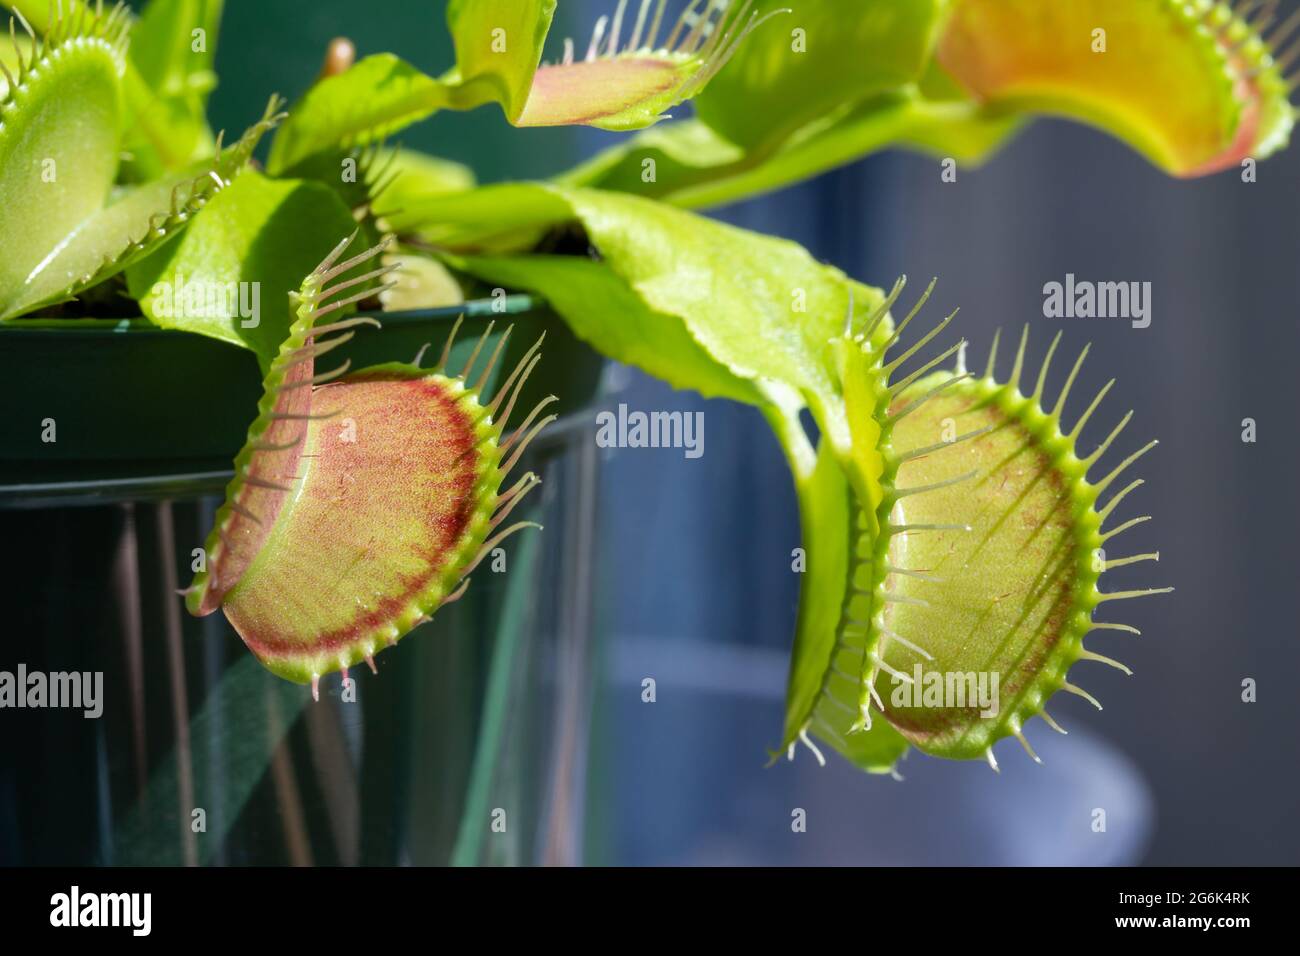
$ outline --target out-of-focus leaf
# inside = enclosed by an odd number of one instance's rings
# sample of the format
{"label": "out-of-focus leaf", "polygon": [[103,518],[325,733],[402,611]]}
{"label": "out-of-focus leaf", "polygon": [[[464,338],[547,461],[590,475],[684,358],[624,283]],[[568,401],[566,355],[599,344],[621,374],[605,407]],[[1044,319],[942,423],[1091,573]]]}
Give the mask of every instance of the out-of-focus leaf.
{"label": "out-of-focus leaf", "polygon": [[458,282],[440,262],[426,255],[416,254],[395,254],[384,257],[384,266],[395,265],[399,268],[390,276],[395,285],[380,295],[380,300],[385,311],[397,311],[427,309],[457,305],[464,302],[464,294]]}
{"label": "out-of-focus leaf", "polygon": [[131,32],[130,56],[141,76],[161,96],[186,103],[194,115],[201,118],[206,99],[217,83],[213,67],[217,38],[224,0],[150,0]]}
{"label": "out-of-focus leaf", "polygon": [[374,164],[387,183],[374,201],[375,214],[382,216],[388,213],[399,213],[409,205],[423,199],[469,191],[477,185],[473,170],[462,164],[403,147],[395,150],[381,150]]}
{"label": "out-of-focus leaf", "polygon": [[[214,139],[206,119],[206,101],[218,82],[213,67],[224,0],[150,0],[131,31],[129,56],[135,72],[152,95],[152,105],[138,105],[157,113],[170,132],[173,147],[169,154],[197,159],[212,152]],[[134,126],[128,129],[127,149],[141,173],[148,173],[153,162],[165,167],[144,129]]]}

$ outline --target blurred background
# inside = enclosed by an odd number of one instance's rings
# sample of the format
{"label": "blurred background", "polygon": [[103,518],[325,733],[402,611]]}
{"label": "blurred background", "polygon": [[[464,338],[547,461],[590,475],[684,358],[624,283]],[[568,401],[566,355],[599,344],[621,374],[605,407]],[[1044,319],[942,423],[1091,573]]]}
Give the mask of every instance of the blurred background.
{"label": "blurred background", "polygon": [[[1067,357],[1094,343],[1074,395],[1091,395],[1113,376],[1119,381],[1080,439],[1088,451],[1130,407],[1136,416],[1109,459],[1116,462],[1153,436],[1162,440],[1137,471],[1147,482],[1123,507],[1155,518],[1120,538],[1124,554],[1160,550],[1161,562],[1114,571],[1108,587],[1174,585],[1175,594],[1122,604],[1116,615],[1144,634],[1094,633],[1089,645],[1132,666],[1134,677],[1084,662],[1073,675],[1106,706],[1099,714],[1080,699],[1054,700],[1052,712],[1071,734],[1060,738],[1036,720],[1025,731],[1045,763],[1035,767],[1012,740],[999,744],[1000,777],[982,763],[948,763],[913,754],[901,767],[905,782],[859,774],[833,755],[822,769],[807,754],[764,768],[781,735],[785,673],[800,581],[789,565],[800,534],[789,472],[768,427],[754,410],[677,391],[624,366],[607,366],[600,406],[705,412],[705,455],[690,461],[674,450],[601,450],[586,502],[594,509],[590,640],[578,661],[562,630],[534,634],[529,680],[552,698],[544,734],[517,713],[494,766],[524,768],[564,761],[565,786],[529,787],[507,772],[477,775],[466,797],[469,761],[419,749],[420,727],[390,726],[424,786],[393,785],[405,820],[448,820],[437,833],[409,825],[379,853],[337,856],[345,862],[445,862],[441,847],[461,819],[457,861],[635,864],[1294,864],[1300,861],[1297,813],[1300,646],[1294,632],[1297,442],[1300,269],[1300,148],[1264,162],[1249,185],[1233,172],[1186,182],[1169,180],[1122,144],[1083,126],[1041,120],[979,169],[959,168],[957,182],[943,182],[936,159],[903,153],[881,154],[775,194],[716,211],[720,219],[797,241],[856,278],[883,287],[905,272],[917,293],[933,275],[940,280],[929,310],[937,317],[960,305],[959,334],[971,340],[971,364],[981,364],[995,329],[1030,328],[1029,362],[1035,367],[1058,329],[1065,333],[1048,393],[1062,384]],[[211,101],[214,127],[243,128],[273,90],[294,98],[312,82],[330,37],[350,35],[362,55],[389,49],[434,74],[452,62],[439,3],[228,0],[217,65],[223,82]],[[402,137],[411,146],[470,164],[484,182],[554,174],[618,138],[596,130],[515,130],[487,106],[469,115],[441,114]],[[1081,279],[1151,282],[1152,325],[1139,330],[1120,320],[1044,319],[1042,286],[1073,273]],[[1,742],[0,862],[112,861],[93,825],[49,854],[17,841],[30,821],[18,750]],[[534,836],[505,856],[465,845],[464,814],[509,802]],[[299,827],[300,839],[328,841],[329,820],[348,819],[364,848],[378,805],[360,800]],[[254,848],[280,812],[270,798],[252,802],[229,823],[230,839]],[[564,0],[551,40],[586,33],[613,0]],[[459,706],[466,751],[491,714]],[[304,861],[277,849],[245,850],[234,861]],[[406,687],[414,696],[464,692],[432,681]],[[354,727],[348,746],[353,758],[377,737]],[[87,747],[80,766],[90,775],[107,750]],[[1243,678],[1258,682],[1258,702],[1241,702]],[[1242,443],[1242,419],[1257,421],[1258,442]],[[223,632],[226,668],[244,652]],[[807,833],[791,832],[794,810],[806,810]],[[643,679],[655,679],[656,701],[642,701]],[[1094,809],[1106,810],[1107,832],[1093,831]],[[278,773],[264,764],[226,773]]]}

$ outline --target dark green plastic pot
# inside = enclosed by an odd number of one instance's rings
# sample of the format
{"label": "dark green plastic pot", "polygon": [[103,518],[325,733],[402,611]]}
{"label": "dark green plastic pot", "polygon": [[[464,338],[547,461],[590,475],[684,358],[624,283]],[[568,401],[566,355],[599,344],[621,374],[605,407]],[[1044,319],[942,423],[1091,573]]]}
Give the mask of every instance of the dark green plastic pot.
{"label": "dark green plastic pot", "polygon": [[[175,592],[191,578],[191,550],[202,544],[262,389],[253,354],[203,338],[130,323],[0,324],[0,538],[22,544],[24,559],[0,583],[15,640],[0,641],[0,670],[101,672],[104,676],[103,715],[91,721],[70,710],[7,710],[0,747],[0,865],[381,864],[572,863],[581,859],[582,775],[592,637],[597,456],[590,407],[603,360],[528,297],[514,297],[504,315],[471,302],[449,366],[459,370],[490,321],[515,328],[498,368],[507,370],[544,331],[543,356],[519,404],[555,393],[565,417],[542,433],[518,468],[540,473],[544,484],[513,514],[546,526],[511,538],[504,573],[480,566],[466,595],[377,657],[378,675],[356,668],[357,700],[342,700],[338,675],[327,675],[315,704],[308,688],[276,679],[251,656],[220,613],[192,619]],[[324,365],[352,357],[353,367],[412,358],[428,342],[431,366],[461,309],[383,316],[383,330],[362,329]],[[57,442],[41,443],[42,420],[55,419]]]}

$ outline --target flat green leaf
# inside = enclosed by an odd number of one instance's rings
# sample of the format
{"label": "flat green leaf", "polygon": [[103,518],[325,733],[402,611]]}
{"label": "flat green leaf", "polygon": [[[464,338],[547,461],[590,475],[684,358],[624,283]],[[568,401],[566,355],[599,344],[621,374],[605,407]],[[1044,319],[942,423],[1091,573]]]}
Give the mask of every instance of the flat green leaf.
{"label": "flat green leaf", "polygon": [[636,291],[651,310],[680,317],[705,350],[740,377],[787,384],[808,395],[827,396],[836,393],[827,372],[826,345],[842,325],[848,309],[849,287],[843,274],[818,262],[796,243],[760,235],[634,197],[573,190],[565,196],[605,262]]}
{"label": "flat green leaf", "polygon": [[720,135],[747,150],[760,150],[780,143],[811,122],[868,97],[915,82],[929,59],[938,21],[948,0],[857,0],[850,10],[843,0],[756,0],[755,10],[761,15],[788,10],[749,38],[730,63],[694,100],[698,117]]}
{"label": "flat green leaf", "polygon": [[272,180],[250,170],[216,194],[181,237],[127,270],[128,287],[148,318],[161,326],[199,333],[254,350],[264,363],[270,360],[287,334],[291,319],[289,296],[336,242],[336,237],[354,232],[356,225],[350,212],[329,188],[319,183],[291,180]]}
{"label": "flat green leaf", "polygon": [[325,78],[311,88],[300,102],[291,107],[290,115],[274,139],[266,168],[272,175],[279,175],[319,152],[338,149],[348,149],[380,140],[428,116],[450,103],[449,87],[392,54],[382,53],[363,58],[343,73]]}
{"label": "flat green leaf", "polygon": [[[602,266],[590,274],[616,277],[649,327],[670,318],[714,362],[747,387],[784,403],[791,393],[809,403],[823,427],[847,443],[838,394],[828,363],[828,342],[840,332],[848,312],[851,284],[840,272],[817,262],[797,244],[756,234],[630,195],[520,184],[486,188],[420,206],[426,221],[442,231],[442,244],[475,251],[467,235],[508,234],[508,228],[536,228],[578,221]],[[555,258],[563,269],[576,271],[565,257],[470,258],[457,263],[479,277],[541,291],[590,342],[617,359],[640,363],[649,361],[644,355],[628,356],[627,313],[584,305],[583,298],[555,288]],[[712,376],[697,383],[684,380],[677,352],[661,352],[646,369],[678,384],[710,394],[735,394],[736,389],[722,390]],[[881,300],[879,292],[855,285],[857,304],[863,308]],[[453,234],[463,222],[466,232]]]}
{"label": "flat green leaf", "polygon": [[506,287],[539,292],[581,338],[606,355],[638,367],[676,387],[693,389],[707,396],[725,397],[758,405],[767,400],[754,384],[736,375],[711,356],[692,336],[689,327],[678,315],[655,312],[611,266],[575,256],[518,256],[514,257],[477,257],[453,260],[453,264],[478,277]]}
{"label": "flat green leaf", "polygon": [[684,208],[705,208],[748,198],[788,186],[885,148],[904,147],[953,158],[964,164],[978,164],[1024,123],[1021,117],[998,114],[966,100],[930,100],[911,87],[876,96],[811,124],[771,152],[742,150],[696,119],[651,128],[555,179],[563,185],[622,191],[659,199]]}

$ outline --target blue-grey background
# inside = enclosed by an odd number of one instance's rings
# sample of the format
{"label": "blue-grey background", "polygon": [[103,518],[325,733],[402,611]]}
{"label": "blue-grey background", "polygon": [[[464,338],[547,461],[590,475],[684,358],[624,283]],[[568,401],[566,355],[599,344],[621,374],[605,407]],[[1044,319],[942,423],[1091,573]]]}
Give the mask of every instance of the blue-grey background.
{"label": "blue-grey background", "polygon": [[[960,330],[979,359],[996,329],[1030,325],[1032,359],[1063,329],[1062,357],[1095,343],[1075,395],[1089,395],[1113,376],[1119,381],[1081,440],[1086,450],[1130,407],[1138,413],[1113,455],[1127,454],[1153,435],[1163,442],[1139,467],[1147,482],[1123,507],[1156,519],[1115,541],[1125,554],[1159,549],[1162,561],[1115,572],[1116,583],[1175,585],[1175,594],[1107,608],[1145,633],[1093,635],[1091,645],[1133,666],[1134,678],[1084,663],[1074,673],[1107,707],[1099,714],[1077,699],[1053,702],[1071,737],[1028,728],[1046,765],[1035,768],[1011,741],[998,746],[1003,773],[913,755],[904,765],[905,783],[855,774],[834,757],[823,771],[803,752],[794,764],[762,769],[781,732],[783,679],[799,584],[789,565],[799,531],[788,473],[766,425],[748,408],[672,390],[630,369],[610,368],[608,401],[639,409],[704,410],[706,453],[696,461],[671,451],[622,450],[606,457],[601,512],[601,642],[585,855],[593,862],[1013,863],[1294,864],[1300,860],[1296,805],[1299,647],[1295,635],[1296,441],[1300,217],[1300,149],[1263,162],[1253,185],[1231,173],[1188,182],[1169,180],[1121,144],[1087,128],[1054,121],[1037,123],[980,170],[960,169],[956,183],[943,183],[936,160],[897,152],[876,156],[801,185],[717,212],[730,222],[794,239],[857,278],[881,286],[906,272],[916,287],[938,275],[933,316],[961,305]],[[363,53],[391,49],[432,72],[451,62],[439,4],[229,0],[219,61],[224,83],[213,98],[213,120],[234,130],[252,119],[269,91],[298,95],[315,75],[328,38],[347,33]],[[492,106],[468,115],[439,115],[404,138],[414,146],[473,164],[485,181],[553,173],[617,138],[599,131],[512,130]],[[1041,286],[1071,271],[1082,279],[1151,281],[1154,322],[1143,331],[1116,321],[1043,318]],[[585,33],[612,1],[564,0],[557,32]],[[1240,702],[1244,677],[1258,680],[1258,703]],[[808,833],[791,834],[792,809],[808,812]],[[658,700],[640,702],[643,676],[656,677]],[[1244,417],[1258,421],[1258,443],[1240,441]],[[1107,810],[1107,833],[1091,832],[1092,810]]]}

